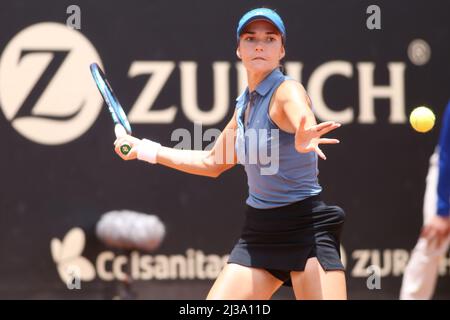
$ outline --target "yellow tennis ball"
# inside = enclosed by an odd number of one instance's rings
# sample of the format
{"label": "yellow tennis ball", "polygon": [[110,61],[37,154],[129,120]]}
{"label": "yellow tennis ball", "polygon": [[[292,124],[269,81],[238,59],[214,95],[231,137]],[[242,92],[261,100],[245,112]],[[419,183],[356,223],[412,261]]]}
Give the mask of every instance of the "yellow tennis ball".
{"label": "yellow tennis ball", "polygon": [[433,112],[433,111],[426,107],[422,106],[415,108],[411,113],[409,119],[411,126],[417,131],[423,133],[430,131],[433,127],[435,123],[435,116]]}

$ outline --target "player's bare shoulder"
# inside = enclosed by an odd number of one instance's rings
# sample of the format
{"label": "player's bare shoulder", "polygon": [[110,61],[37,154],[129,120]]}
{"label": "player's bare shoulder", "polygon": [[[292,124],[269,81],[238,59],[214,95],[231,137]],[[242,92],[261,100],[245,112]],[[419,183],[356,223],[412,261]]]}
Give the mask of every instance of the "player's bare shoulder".
{"label": "player's bare shoulder", "polygon": [[294,101],[300,99],[304,100],[306,97],[309,103],[309,98],[305,89],[303,85],[299,81],[292,79],[288,79],[283,81],[278,88],[275,93],[274,99],[277,104],[283,104],[289,101]]}
{"label": "player's bare shoulder", "polygon": [[298,103],[306,100],[307,104],[311,107],[311,102],[305,89],[303,85],[299,81],[292,79],[288,79],[282,82],[275,92],[272,100],[272,104],[270,110],[272,116],[277,117],[277,115],[281,116],[283,114],[284,106],[288,103]]}

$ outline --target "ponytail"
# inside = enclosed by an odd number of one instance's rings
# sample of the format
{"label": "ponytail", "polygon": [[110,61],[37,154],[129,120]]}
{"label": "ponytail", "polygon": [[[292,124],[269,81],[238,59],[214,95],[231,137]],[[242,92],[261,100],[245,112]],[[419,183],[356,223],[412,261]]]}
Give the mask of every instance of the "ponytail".
{"label": "ponytail", "polygon": [[279,68],[279,70],[283,73],[281,74],[286,75],[286,71],[284,65],[280,63]]}

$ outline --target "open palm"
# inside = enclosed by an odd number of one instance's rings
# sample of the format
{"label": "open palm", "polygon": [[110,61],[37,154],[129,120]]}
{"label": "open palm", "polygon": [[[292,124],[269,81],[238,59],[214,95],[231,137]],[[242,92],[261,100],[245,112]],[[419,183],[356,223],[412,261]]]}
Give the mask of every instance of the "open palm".
{"label": "open palm", "polygon": [[322,151],[319,146],[319,144],[336,144],[340,142],[337,139],[321,138],[325,134],[341,126],[339,125],[341,124],[331,121],[324,122],[317,125],[314,125],[308,128],[305,128],[306,118],[302,117],[300,124],[295,134],[295,147],[298,152],[305,153],[313,151],[317,153],[323,160],[326,160],[326,156]]}

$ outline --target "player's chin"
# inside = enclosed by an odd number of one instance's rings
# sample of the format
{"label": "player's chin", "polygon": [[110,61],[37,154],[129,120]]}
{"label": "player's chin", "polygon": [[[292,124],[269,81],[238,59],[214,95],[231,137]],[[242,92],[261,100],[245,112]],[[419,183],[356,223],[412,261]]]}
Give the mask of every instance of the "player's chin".
{"label": "player's chin", "polygon": [[273,63],[266,60],[259,59],[255,59],[248,62],[247,66],[247,70],[248,69],[255,72],[268,72],[272,70],[276,67]]}

